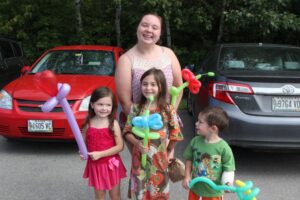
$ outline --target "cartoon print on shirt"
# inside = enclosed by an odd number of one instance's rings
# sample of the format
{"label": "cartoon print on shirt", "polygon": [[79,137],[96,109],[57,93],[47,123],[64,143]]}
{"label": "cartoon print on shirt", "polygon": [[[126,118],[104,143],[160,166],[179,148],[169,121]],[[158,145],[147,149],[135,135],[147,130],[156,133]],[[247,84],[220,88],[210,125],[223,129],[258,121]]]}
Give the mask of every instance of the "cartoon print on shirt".
{"label": "cartoon print on shirt", "polygon": [[220,169],[221,165],[221,156],[219,155],[212,155],[212,164],[211,165],[213,169],[214,170],[218,171]]}
{"label": "cartoon print on shirt", "polygon": [[195,159],[193,163],[193,168],[194,176],[196,177],[200,176],[204,176],[212,180],[216,180],[215,172],[219,171],[221,170],[220,165],[221,167],[221,156],[219,155],[211,155],[207,153],[200,154],[202,153],[195,151],[193,151],[195,154]]}

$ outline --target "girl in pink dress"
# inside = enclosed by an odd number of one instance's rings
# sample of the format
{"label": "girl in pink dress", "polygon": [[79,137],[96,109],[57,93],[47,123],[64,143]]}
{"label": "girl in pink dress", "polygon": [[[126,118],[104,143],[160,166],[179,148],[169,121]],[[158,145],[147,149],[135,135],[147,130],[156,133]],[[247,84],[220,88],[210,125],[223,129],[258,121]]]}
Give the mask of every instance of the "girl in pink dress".
{"label": "girl in pink dress", "polygon": [[113,94],[109,88],[101,87],[94,90],[91,96],[89,107],[88,114],[83,126],[83,136],[86,142],[89,155],[83,177],[88,178],[89,186],[94,187],[96,199],[103,200],[105,199],[106,190],[108,190],[111,200],[120,200],[120,180],[126,176],[126,170],[122,161],[118,153],[123,150],[123,140],[118,122],[114,119],[114,115],[117,105]]}

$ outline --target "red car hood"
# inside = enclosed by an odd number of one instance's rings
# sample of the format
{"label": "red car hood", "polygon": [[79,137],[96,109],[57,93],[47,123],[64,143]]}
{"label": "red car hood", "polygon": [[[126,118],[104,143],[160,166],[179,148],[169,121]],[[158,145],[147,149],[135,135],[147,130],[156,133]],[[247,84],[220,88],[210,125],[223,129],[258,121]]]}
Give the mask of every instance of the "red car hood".
{"label": "red car hood", "polygon": [[[76,75],[56,75],[58,83],[67,83],[71,86],[71,90],[67,97],[70,100],[74,100],[81,99],[91,94],[92,91],[97,87],[101,86],[105,86],[111,88],[115,93],[114,78],[110,76]],[[33,75],[26,75],[16,80],[14,86],[12,94],[13,98],[17,99],[30,100],[41,100],[43,101],[49,99],[50,96],[39,88],[34,80],[35,76]]]}

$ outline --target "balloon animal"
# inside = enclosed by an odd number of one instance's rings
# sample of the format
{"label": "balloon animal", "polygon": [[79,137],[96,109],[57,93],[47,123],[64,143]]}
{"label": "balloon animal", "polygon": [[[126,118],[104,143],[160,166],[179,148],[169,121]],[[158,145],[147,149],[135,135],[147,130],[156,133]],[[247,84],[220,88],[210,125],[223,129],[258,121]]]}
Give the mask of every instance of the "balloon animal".
{"label": "balloon animal", "polygon": [[186,87],[188,87],[191,92],[191,93],[196,94],[198,93],[201,86],[201,82],[197,79],[199,79],[203,76],[208,75],[206,76],[212,77],[215,75],[214,72],[209,72],[205,74],[200,74],[196,76],[194,76],[194,74],[188,69],[186,68],[182,70],[182,76],[184,80],[187,80],[181,86],[177,87],[172,86],[169,92],[171,96],[171,105],[175,106],[177,101],[177,98],[182,90]]}
{"label": "balloon animal", "polygon": [[[161,138],[159,134],[155,132],[150,132],[150,128],[154,130],[158,130],[162,128],[163,126],[162,118],[161,118],[160,114],[156,113],[150,115],[150,111],[149,108],[154,99],[152,95],[151,97],[148,98],[148,105],[142,116],[138,116],[133,118],[132,123],[134,126],[132,129],[133,133],[138,136],[142,138],[143,138],[143,144],[145,147],[148,146],[148,140],[151,139],[156,139]],[[141,162],[143,167],[147,166],[146,165],[147,154],[142,154]]]}
{"label": "balloon animal", "polygon": [[84,159],[88,159],[88,154],[87,149],[79,128],[74,115],[68,102],[66,98],[66,97],[70,91],[71,87],[67,84],[57,83],[56,78],[53,72],[49,70],[45,70],[47,71],[40,72],[35,75],[35,80],[39,88],[41,89],[49,95],[52,97],[46,101],[47,102],[42,105],[42,111],[45,112],[50,112],[57,104],[61,105],[63,110],[65,113],[70,126],[78,146],[81,154],[83,155]]}
{"label": "balloon animal", "polygon": [[205,177],[198,177],[193,179],[192,179],[190,183],[189,184],[189,188],[192,188],[196,183],[201,182],[208,184],[211,188],[217,191],[221,191],[223,190],[230,191],[236,193],[239,199],[240,200],[256,200],[256,197],[260,191],[259,188],[254,188],[252,191],[251,189],[253,186],[252,180],[245,183],[239,180],[236,180],[235,182],[237,186],[238,187],[233,186],[221,185],[217,185],[211,180]]}

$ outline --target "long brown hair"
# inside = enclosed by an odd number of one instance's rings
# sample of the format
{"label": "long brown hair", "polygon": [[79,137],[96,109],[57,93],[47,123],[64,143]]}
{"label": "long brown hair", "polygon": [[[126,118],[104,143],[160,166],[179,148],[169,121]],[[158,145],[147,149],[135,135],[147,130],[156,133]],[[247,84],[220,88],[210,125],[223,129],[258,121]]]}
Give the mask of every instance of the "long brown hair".
{"label": "long brown hair", "polygon": [[[158,86],[158,94],[156,98],[157,104],[157,106],[161,109],[165,109],[165,108],[167,104],[167,86],[165,76],[161,69],[152,68],[148,70],[141,76],[140,83],[142,83],[143,79],[148,76],[151,75],[153,75],[156,82]],[[141,98],[139,104],[139,108],[140,108],[147,103],[147,101],[146,97],[143,96],[145,95],[141,95]]]}
{"label": "long brown hair", "polygon": [[113,132],[115,131],[113,130],[114,124],[114,117],[117,107],[117,105],[115,97],[113,93],[109,88],[105,87],[98,87],[92,92],[89,104],[88,113],[88,114],[83,124],[83,128],[86,128],[92,118],[96,115],[94,110],[91,106],[91,103],[94,103],[100,99],[106,97],[111,97],[112,101],[112,111],[108,117],[109,119],[109,129]]}

